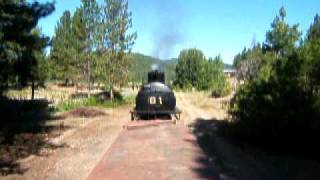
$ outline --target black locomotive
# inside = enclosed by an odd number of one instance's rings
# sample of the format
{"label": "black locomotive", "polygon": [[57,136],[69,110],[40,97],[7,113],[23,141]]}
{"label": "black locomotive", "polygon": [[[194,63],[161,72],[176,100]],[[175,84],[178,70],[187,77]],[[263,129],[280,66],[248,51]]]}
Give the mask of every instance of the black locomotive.
{"label": "black locomotive", "polygon": [[162,71],[154,70],[149,72],[148,73],[148,83],[143,85],[139,91],[136,97],[136,106],[132,112],[131,110],[132,120],[137,119],[150,119],[156,117],[160,117],[169,116],[171,119],[171,115],[175,115],[176,119],[180,119],[180,110],[176,106],[176,100],[175,96],[173,92],[165,83],[165,75]]}

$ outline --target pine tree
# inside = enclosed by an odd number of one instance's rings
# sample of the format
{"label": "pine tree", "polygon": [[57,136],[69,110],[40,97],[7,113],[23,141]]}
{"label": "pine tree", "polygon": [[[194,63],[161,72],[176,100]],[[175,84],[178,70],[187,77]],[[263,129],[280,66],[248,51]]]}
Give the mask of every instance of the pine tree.
{"label": "pine tree", "polygon": [[105,5],[103,8],[102,21],[100,30],[101,36],[100,40],[103,44],[102,51],[105,52],[108,48],[109,54],[108,66],[110,78],[110,95],[113,100],[113,91],[114,85],[126,80],[127,71],[129,62],[127,61],[126,54],[131,52],[131,49],[137,36],[137,33],[128,33],[128,31],[132,26],[132,13],[128,9],[128,2],[125,0],[105,0]]}
{"label": "pine tree", "polygon": [[88,92],[88,96],[90,96],[91,86],[91,80],[93,76],[92,72],[93,66],[94,68],[96,64],[95,60],[97,60],[98,59],[94,58],[93,53],[97,48],[97,43],[98,39],[97,35],[98,31],[98,26],[100,22],[100,9],[96,1],[94,0],[82,0],[82,5],[80,9],[81,9],[82,13],[82,21],[85,27],[86,47],[84,50],[86,52],[83,57],[84,58],[84,62],[86,65],[85,71],[87,82]]}
{"label": "pine tree", "polygon": [[320,17],[317,13],[314,18],[314,22],[311,25],[307,33],[307,40],[311,41],[312,40],[319,40],[320,38]]}
{"label": "pine tree", "polygon": [[69,11],[65,11],[56,26],[55,29],[54,35],[52,39],[52,45],[50,54],[50,58],[52,66],[55,70],[54,77],[55,79],[64,80],[67,86],[70,82],[73,83],[75,82],[77,71],[75,58],[76,54],[72,49],[72,48],[74,44],[72,41],[74,41],[74,36],[73,38],[74,33],[72,32],[71,15]]}
{"label": "pine tree", "polygon": [[47,37],[37,35],[32,33],[32,31],[36,26],[40,18],[45,17],[52,13],[54,10],[54,5],[51,3],[41,4],[36,2],[31,4],[24,1],[0,1],[0,77],[0,93],[5,88],[11,85],[15,85],[19,84],[23,86],[28,85],[28,82],[33,81],[34,79],[32,71],[37,65],[35,51],[41,49],[47,45],[46,43],[41,43],[47,39]]}
{"label": "pine tree", "polygon": [[49,38],[42,35],[41,34],[41,29],[37,28],[34,28],[31,33],[36,37],[37,41],[37,42],[34,43],[38,46],[33,50],[33,54],[35,59],[35,63],[32,68],[31,71],[31,85],[32,89],[31,98],[33,101],[34,97],[34,92],[36,87],[40,86],[44,86],[44,82],[46,79],[48,75],[48,62],[46,58],[45,52],[45,48],[48,44],[49,42]]}
{"label": "pine tree", "polygon": [[72,35],[71,44],[71,50],[72,54],[73,54],[71,58],[74,59],[71,61],[75,63],[74,64],[73,66],[77,69],[76,71],[77,77],[76,77],[78,82],[81,82],[82,79],[89,79],[88,76],[88,54],[90,54],[91,53],[87,51],[89,44],[87,37],[88,32],[85,26],[84,18],[84,13],[81,7],[77,8],[71,20],[71,31]]}
{"label": "pine tree", "polygon": [[296,46],[296,43],[299,39],[301,35],[301,31],[300,33],[298,29],[298,24],[291,26],[285,22],[286,12],[283,6],[279,11],[279,15],[277,15],[271,25],[271,30],[266,33],[266,41],[264,45],[264,49],[273,51],[277,56],[283,56],[290,55],[294,50]]}
{"label": "pine tree", "polygon": [[303,48],[303,58],[305,58],[307,63],[306,64],[304,71],[306,72],[306,77],[308,77],[307,81],[310,94],[316,98],[318,98],[319,102],[318,107],[320,107],[320,18],[318,14],[314,17],[314,21],[311,25],[307,33]]}
{"label": "pine tree", "polygon": [[206,62],[204,55],[201,50],[195,49],[187,49],[181,51],[178,58],[178,63],[176,67],[176,76],[177,78],[176,83],[179,87],[184,88],[197,87],[195,88],[202,89],[203,82],[205,81],[204,76],[205,78],[205,67],[203,66]]}

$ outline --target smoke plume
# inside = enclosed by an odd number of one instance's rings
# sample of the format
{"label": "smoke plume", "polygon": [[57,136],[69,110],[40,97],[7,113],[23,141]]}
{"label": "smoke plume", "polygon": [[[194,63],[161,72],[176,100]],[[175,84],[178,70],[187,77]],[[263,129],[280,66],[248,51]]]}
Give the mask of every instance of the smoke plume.
{"label": "smoke plume", "polygon": [[151,65],[151,70],[154,70],[152,71],[157,70],[161,70],[159,68],[159,64],[155,64],[155,63]]}
{"label": "smoke plume", "polygon": [[185,9],[183,7],[183,2],[180,0],[154,0],[157,25],[157,26],[153,33],[153,56],[162,59],[167,58],[172,55],[174,48],[184,40],[183,23],[185,21],[184,17],[186,17]]}

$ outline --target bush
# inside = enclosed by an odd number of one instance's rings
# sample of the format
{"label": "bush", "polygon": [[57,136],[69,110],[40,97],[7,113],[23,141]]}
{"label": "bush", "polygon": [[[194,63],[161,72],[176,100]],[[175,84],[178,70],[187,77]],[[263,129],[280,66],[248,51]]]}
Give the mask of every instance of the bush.
{"label": "bush", "polygon": [[271,148],[276,151],[283,150],[288,153],[304,153],[300,155],[311,155],[311,157],[320,157],[320,148],[317,148],[315,144],[319,141],[320,135],[320,81],[319,77],[320,53],[320,35],[318,32],[320,25],[320,17],[316,15],[314,23],[311,26],[304,41],[300,41],[301,34],[298,29],[298,25],[291,26],[285,22],[285,16],[283,7],[271,25],[271,30],[267,32],[266,39],[262,46],[262,51],[256,49],[257,56],[246,58],[247,52],[238,55],[237,59],[245,61],[252,59],[259,58],[259,64],[258,69],[254,68],[254,75],[244,79],[246,84],[239,88],[230,105],[230,112],[232,116],[233,124],[232,129],[235,136],[242,139],[262,146],[267,149]]}
{"label": "bush", "polygon": [[214,97],[216,98],[219,97],[223,97],[228,95],[232,92],[232,88],[230,83],[227,81],[226,81],[222,83],[212,83],[214,84],[212,89],[213,89],[211,94],[213,98]]}
{"label": "bush", "polygon": [[228,88],[224,74],[223,69],[224,71],[224,64],[222,61],[220,56],[218,56],[213,59],[212,58],[206,59],[204,55],[201,50],[195,49],[187,49],[181,51],[178,59],[178,63],[176,67],[176,76],[175,87],[185,90],[197,89],[198,90],[210,90],[213,86],[219,95],[220,96],[228,93]]}
{"label": "bush", "polygon": [[313,96],[308,90],[305,83],[302,79],[304,73],[302,73],[303,62],[297,55],[293,55],[287,58],[282,58],[275,60],[273,64],[269,64],[271,71],[268,78],[264,77],[261,72],[256,79],[247,83],[238,90],[232,102],[230,111],[234,121],[234,131],[238,137],[264,146],[282,148],[293,148],[314,151],[313,143],[307,143],[308,141],[315,142],[320,135],[320,121],[319,117],[320,111],[318,104],[319,97]]}

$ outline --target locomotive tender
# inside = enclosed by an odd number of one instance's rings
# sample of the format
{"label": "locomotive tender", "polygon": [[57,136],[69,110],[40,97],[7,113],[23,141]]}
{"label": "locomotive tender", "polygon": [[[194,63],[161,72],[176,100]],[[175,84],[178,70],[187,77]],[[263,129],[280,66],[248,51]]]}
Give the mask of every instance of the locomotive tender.
{"label": "locomotive tender", "polygon": [[168,116],[171,118],[171,115],[174,115],[176,119],[180,119],[181,112],[176,106],[176,100],[175,96],[173,92],[165,83],[165,73],[158,70],[153,70],[148,73],[148,83],[144,84],[140,89],[136,97],[136,104],[135,108],[131,112],[131,120],[140,119],[147,119]]}

